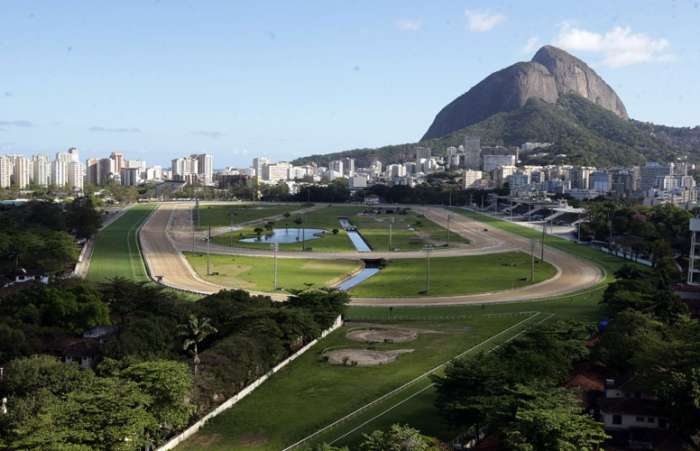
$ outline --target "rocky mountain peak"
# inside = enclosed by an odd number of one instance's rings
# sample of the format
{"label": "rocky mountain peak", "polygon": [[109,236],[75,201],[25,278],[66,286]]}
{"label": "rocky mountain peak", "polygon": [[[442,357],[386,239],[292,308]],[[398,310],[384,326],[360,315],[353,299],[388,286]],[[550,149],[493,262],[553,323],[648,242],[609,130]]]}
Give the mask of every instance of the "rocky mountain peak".
{"label": "rocky mountain peak", "polygon": [[520,62],[492,74],[446,106],[438,113],[423,139],[440,137],[485,119],[494,114],[511,111],[524,106],[528,99],[537,98],[549,103],[555,103],[561,95],[575,93],[627,120],[627,113],[624,105],[612,88],[594,71],[586,63],[561,49],[551,46],[544,46],[538,51],[530,62]]}

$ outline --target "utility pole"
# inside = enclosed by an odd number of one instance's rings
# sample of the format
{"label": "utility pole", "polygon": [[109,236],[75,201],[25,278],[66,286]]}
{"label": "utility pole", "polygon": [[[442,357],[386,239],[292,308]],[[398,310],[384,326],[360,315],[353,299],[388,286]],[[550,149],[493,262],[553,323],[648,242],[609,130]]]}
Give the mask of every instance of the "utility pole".
{"label": "utility pole", "polygon": [[447,214],[447,247],[449,247],[450,239],[450,214]]}
{"label": "utility pole", "polygon": [[277,257],[277,253],[279,248],[279,244],[274,242],[271,246],[273,251],[273,285],[275,292],[278,288],[278,274]]}
{"label": "utility pole", "polygon": [[230,229],[231,227],[230,234],[230,247],[233,247],[234,237],[233,229],[234,227],[234,217],[235,213],[232,209],[231,211],[230,218]]}
{"label": "utility pole", "polygon": [[546,220],[543,220],[542,238],[541,241],[541,257],[539,261],[544,262],[544,247],[545,243],[546,227]]}
{"label": "utility pole", "polygon": [[389,237],[388,244],[388,248],[390,252],[392,249],[392,228],[393,224],[390,222],[388,225],[389,230],[388,239]]}
{"label": "utility pole", "polygon": [[530,246],[531,262],[530,281],[534,283],[535,265],[535,260],[536,240],[534,239],[530,239]]}
{"label": "utility pole", "polygon": [[194,254],[196,251],[196,240],[195,225],[195,221],[194,217],[195,211],[193,207],[191,217],[192,238],[192,253]]}
{"label": "utility pole", "polygon": [[207,275],[211,275],[210,257],[210,253],[211,233],[211,225],[210,223],[208,228],[207,247]]}
{"label": "utility pole", "polygon": [[426,269],[425,290],[425,294],[428,294],[430,289],[430,254],[432,250],[432,246],[431,245],[427,245],[423,248],[426,254]]}

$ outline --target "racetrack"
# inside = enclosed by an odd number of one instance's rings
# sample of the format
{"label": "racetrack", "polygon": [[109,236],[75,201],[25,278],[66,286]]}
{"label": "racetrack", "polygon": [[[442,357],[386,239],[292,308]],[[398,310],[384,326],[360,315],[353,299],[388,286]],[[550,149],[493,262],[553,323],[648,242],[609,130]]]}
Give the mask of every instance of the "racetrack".
{"label": "racetrack", "polygon": [[[191,202],[175,202],[161,204],[141,230],[140,236],[143,255],[152,277],[162,276],[161,283],[176,288],[204,294],[213,293],[225,288],[200,279],[182,256],[182,251],[204,250],[206,232],[193,232],[191,224]],[[604,279],[604,274],[595,264],[546,246],[544,259],[559,270],[556,276],[541,283],[509,290],[460,296],[404,298],[352,298],[352,305],[414,306],[512,302],[548,298],[575,292],[594,286]],[[486,230],[487,226],[477,220],[450,213],[450,230],[469,239],[471,243],[466,247],[433,250],[433,257],[490,254],[517,250],[530,253],[530,240],[493,228]],[[363,253],[353,252],[331,253],[297,252],[278,252],[278,258],[340,259],[383,258],[387,259],[420,258],[426,254],[419,251],[404,252],[379,252]],[[211,253],[235,255],[271,256],[271,251],[241,248],[232,248],[211,243]],[[439,225],[446,226],[448,211],[440,207],[417,207],[412,207]],[[285,295],[273,294],[275,299],[283,299]]]}

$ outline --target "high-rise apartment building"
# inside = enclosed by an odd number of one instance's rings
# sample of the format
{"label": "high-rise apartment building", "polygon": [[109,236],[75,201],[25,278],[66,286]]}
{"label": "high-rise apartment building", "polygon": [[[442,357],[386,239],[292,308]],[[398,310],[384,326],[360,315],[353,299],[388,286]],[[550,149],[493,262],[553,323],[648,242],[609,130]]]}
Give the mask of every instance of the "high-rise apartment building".
{"label": "high-rise apartment building", "polygon": [[262,178],[264,166],[270,164],[271,160],[267,157],[257,157],[253,159],[252,168],[254,169],[255,173],[254,175],[260,178]]}
{"label": "high-rise apartment building", "polygon": [[13,163],[12,158],[5,156],[0,156],[0,188],[6,189],[11,187],[11,183],[13,170]]}
{"label": "high-rise apartment building", "polygon": [[479,137],[471,136],[465,136],[463,148],[464,148],[464,167],[467,169],[477,170],[481,169],[481,146]]}
{"label": "high-rise apartment building", "polygon": [[115,160],[108,158],[101,158],[98,163],[98,175],[97,184],[101,185],[105,185],[109,184],[115,174],[117,173]]}
{"label": "high-rise apartment building", "polygon": [[213,184],[213,156],[210,154],[197,154],[190,157],[197,160],[197,164],[198,170],[196,171],[200,179],[200,183],[208,186]]}
{"label": "high-rise apartment building", "polygon": [[29,187],[30,181],[31,167],[30,160],[22,156],[14,156],[12,177],[13,185],[14,186],[19,189],[25,189]]}
{"label": "high-rise apartment building", "polygon": [[99,160],[92,158],[94,159],[87,159],[85,165],[85,183],[92,185],[99,185]]}
{"label": "high-rise apartment building", "polygon": [[349,158],[343,158],[343,167],[344,175],[351,177],[355,175],[355,159],[347,157]]}
{"label": "high-rise apartment building", "polygon": [[114,162],[114,166],[113,173],[118,174],[119,174],[122,168],[126,167],[126,161],[122,152],[112,152],[109,158],[113,160]]}
{"label": "high-rise apartment building", "polygon": [[68,164],[66,160],[59,158],[57,154],[57,158],[51,162],[51,177],[50,181],[51,185],[58,188],[62,188],[66,186],[67,180]]}
{"label": "high-rise apartment building", "polygon": [[51,169],[51,165],[49,159],[47,155],[34,155],[32,158],[32,183],[42,187],[46,187],[50,185]]}

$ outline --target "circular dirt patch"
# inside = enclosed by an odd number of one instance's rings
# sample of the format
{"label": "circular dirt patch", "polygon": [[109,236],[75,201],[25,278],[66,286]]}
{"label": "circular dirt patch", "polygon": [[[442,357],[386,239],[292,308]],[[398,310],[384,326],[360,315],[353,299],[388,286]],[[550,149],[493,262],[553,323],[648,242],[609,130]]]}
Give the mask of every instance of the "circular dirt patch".
{"label": "circular dirt patch", "polygon": [[355,341],[375,343],[382,343],[387,342],[394,343],[407,342],[415,340],[418,334],[417,331],[410,329],[387,329],[374,328],[370,329],[360,329],[351,331],[345,336],[349,339]]}
{"label": "circular dirt patch", "polygon": [[328,363],[335,365],[354,366],[374,366],[387,364],[396,360],[400,354],[413,352],[413,349],[403,349],[387,351],[381,351],[361,349],[339,349],[326,352],[322,355],[327,359]]}

